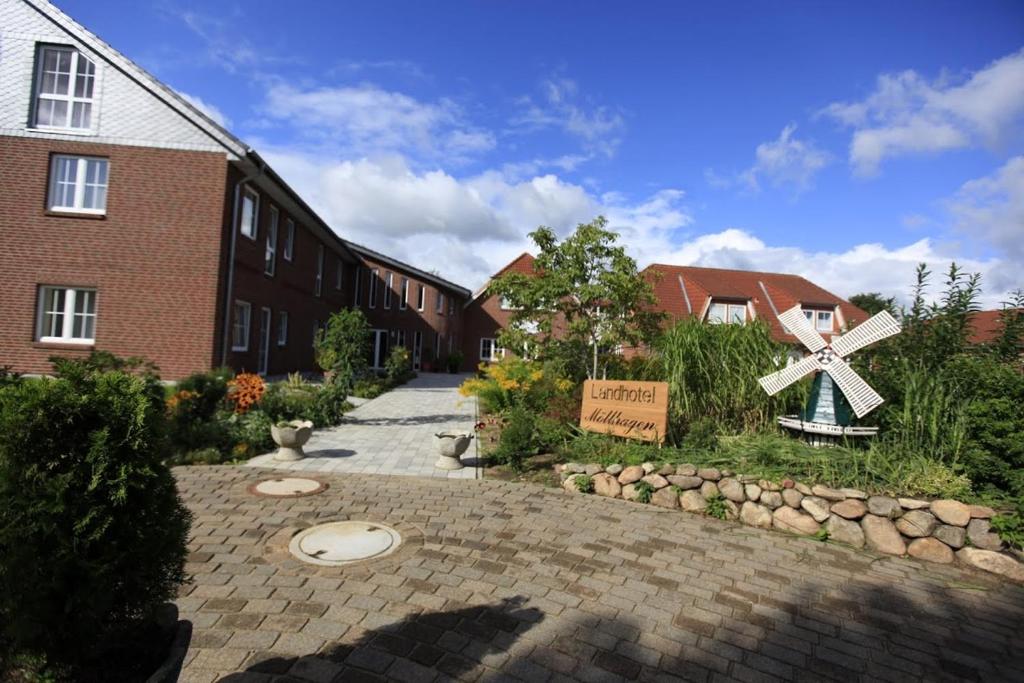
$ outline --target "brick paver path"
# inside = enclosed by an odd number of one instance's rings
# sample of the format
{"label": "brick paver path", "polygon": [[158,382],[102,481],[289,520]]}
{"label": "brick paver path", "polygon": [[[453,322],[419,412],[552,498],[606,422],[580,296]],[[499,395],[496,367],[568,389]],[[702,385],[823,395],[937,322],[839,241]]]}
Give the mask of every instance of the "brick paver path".
{"label": "brick paver path", "polygon": [[401,386],[357,407],[345,415],[343,423],[337,427],[317,430],[304,448],[308,458],[295,462],[275,462],[272,454],[261,455],[248,461],[247,465],[313,473],[358,473],[424,476],[463,479],[479,477],[475,439],[462,459],[468,466],[456,472],[434,468],[438,456],[434,444],[434,433],[446,430],[473,431],[476,414],[476,398],[461,396],[456,389],[467,375],[421,373],[418,377]]}
{"label": "brick paver path", "polygon": [[[274,472],[224,466],[175,469],[183,497],[195,514],[189,569],[195,576],[178,601],[183,618],[193,621],[194,633],[182,681],[348,681],[517,680],[542,681],[695,680],[1020,680],[1024,642],[1024,588],[959,568],[877,556],[811,540],[622,501],[498,481],[331,475],[325,493],[303,498],[271,499],[249,495],[246,486]],[[294,531],[317,521],[364,519],[391,524],[404,535],[405,543],[391,556],[342,568],[317,568],[286,559],[281,550]]]}

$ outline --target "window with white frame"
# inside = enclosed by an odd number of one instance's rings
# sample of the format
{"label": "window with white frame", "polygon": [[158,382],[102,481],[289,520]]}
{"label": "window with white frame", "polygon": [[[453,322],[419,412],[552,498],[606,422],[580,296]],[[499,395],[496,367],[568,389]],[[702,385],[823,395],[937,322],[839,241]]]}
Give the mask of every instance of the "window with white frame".
{"label": "window with white frame", "polygon": [[96,290],[80,288],[45,286],[40,288],[37,339],[43,342],[82,343],[93,343],[95,339],[96,313]]}
{"label": "window with white frame", "polygon": [[98,214],[105,214],[108,184],[108,160],[103,158],[62,155],[53,155],[51,162],[48,206],[49,210]]}
{"label": "window with white frame", "polygon": [[257,238],[258,230],[259,194],[254,190],[247,187],[243,192],[240,222],[240,230],[243,235],[254,240]]}
{"label": "window with white frame", "polygon": [[88,131],[92,129],[96,68],[93,62],[76,49],[70,47],[42,46],[38,52],[34,125],[38,128]]}
{"label": "window with white frame", "polygon": [[807,320],[820,332],[833,332],[833,311],[823,310],[803,310],[804,314]]}
{"label": "window with white frame", "polygon": [[518,307],[514,306],[508,298],[503,295],[500,299],[500,308],[503,310],[518,310]]}
{"label": "window with white frame", "polygon": [[401,280],[400,301],[399,306],[400,310],[406,310],[408,306],[409,282],[408,278],[404,277]]}
{"label": "window with white frame", "polygon": [[265,257],[265,274],[272,276],[275,274],[276,266],[276,258],[278,234],[279,214],[277,207],[271,205],[270,210],[270,221],[266,238]]}
{"label": "window with white frame", "polygon": [[444,294],[439,290],[437,291],[436,306],[436,313],[444,315]]}
{"label": "window with white frame", "polygon": [[315,279],[314,290],[315,296],[320,297],[322,293],[322,289],[324,269],[324,264],[325,252],[323,243],[318,245],[317,260],[317,267]]}
{"label": "window with white frame", "polygon": [[282,347],[287,345],[289,316],[287,311],[279,311],[277,335],[277,346]]}
{"label": "window with white frame", "polygon": [[293,219],[290,218],[286,220],[285,238],[283,250],[283,256],[285,260],[289,262],[293,260],[295,237],[295,224]]}
{"label": "window with white frame", "polygon": [[249,302],[235,299],[233,309],[232,344],[232,351],[248,351],[251,313],[251,306]]}
{"label": "window with white frame", "polygon": [[746,304],[740,304],[712,303],[707,314],[707,322],[714,324],[744,324],[746,320]]}
{"label": "window with white frame", "polygon": [[376,306],[379,271],[378,269],[373,269],[370,271],[369,288],[369,299],[368,304],[369,308],[375,308]]}
{"label": "window with white frame", "polygon": [[390,309],[392,304],[393,284],[393,273],[387,271],[384,292],[384,309]]}
{"label": "window with white frame", "polygon": [[498,346],[495,339],[491,338],[480,338],[480,352],[479,357],[481,361],[493,362],[499,360],[505,355],[505,350]]}
{"label": "window with white frame", "polygon": [[342,290],[343,282],[343,263],[339,258],[336,263],[335,280],[335,289],[339,291]]}
{"label": "window with white frame", "polygon": [[425,285],[419,283],[417,310],[423,312],[425,307]]}

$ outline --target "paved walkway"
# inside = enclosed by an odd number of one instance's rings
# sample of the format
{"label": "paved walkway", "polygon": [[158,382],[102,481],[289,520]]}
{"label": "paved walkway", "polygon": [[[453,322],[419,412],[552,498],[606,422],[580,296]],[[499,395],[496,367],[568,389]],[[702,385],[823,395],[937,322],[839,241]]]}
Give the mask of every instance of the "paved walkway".
{"label": "paved walkway", "polygon": [[[183,498],[195,514],[189,569],[195,578],[177,600],[183,618],[193,621],[194,635],[181,681],[239,683],[281,681],[548,681],[1019,680],[1024,661],[1024,588],[964,569],[858,552],[844,547],[634,503],[491,480],[472,481],[357,475],[321,477],[331,488],[306,498],[272,499],[249,495],[247,486],[275,472],[222,466],[175,469]],[[311,523],[358,518],[390,524],[403,535],[403,545],[391,556],[342,568],[320,568],[290,560],[283,549],[296,530]]]}
{"label": "paved walkway", "polygon": [[304,449],[308,457],[298,462],[275,462],[272,454],[258,456],[248,461],[247,465],[313,473],[360,473],[470,479],[479,477],[478,459],[475,439],[462,459],[467,467],[453,472],[434,468],[437,457],[433,434],[446,430],[473,431],[476,415],[476,398],[461,396],[456,389],[468,375],[421,373],[418,377],[403,385],[357,407],[345,415],[343,423],[336,427],[317,430]]}

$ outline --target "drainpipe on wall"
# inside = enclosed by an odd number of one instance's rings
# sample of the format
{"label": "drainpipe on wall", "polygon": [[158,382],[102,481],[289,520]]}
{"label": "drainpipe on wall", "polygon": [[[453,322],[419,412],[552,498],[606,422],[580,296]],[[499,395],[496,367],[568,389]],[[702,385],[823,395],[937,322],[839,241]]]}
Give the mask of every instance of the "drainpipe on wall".
{"label": "drainpipe on wall", "polygon": [[227,273],[225,299],[224,319],[222,332],[221,365],[226,366],[228,362],[229,345],[232,326],[233,281],[241,194],[242,187],[263,175],[266,165],[262,160],[256,173],[247,175],[236,183],[234,189],[233,207],[230,231],[229,255]]}

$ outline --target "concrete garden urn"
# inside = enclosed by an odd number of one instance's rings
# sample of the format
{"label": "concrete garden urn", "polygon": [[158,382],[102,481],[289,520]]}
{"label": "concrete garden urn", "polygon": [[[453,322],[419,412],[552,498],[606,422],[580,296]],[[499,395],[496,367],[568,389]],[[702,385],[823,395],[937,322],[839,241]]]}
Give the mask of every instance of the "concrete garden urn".
{"label": "concrete garden urn", "polygon": [[434,434],[439,457],[434,466],[441,469],[450,470],[462,469],[463,465],[459,458],[467,449],[474,434],[466,432],[455,432],[447,431]]}
{"label": "concrete garden urn", "polygon": [[302,447],[312,435],[313,425],[311,421],[294,420],[286,422],[280,422],[271,426],[271,436],[279,448],[273,460],[280,461],[296,461],[305,457]]}

